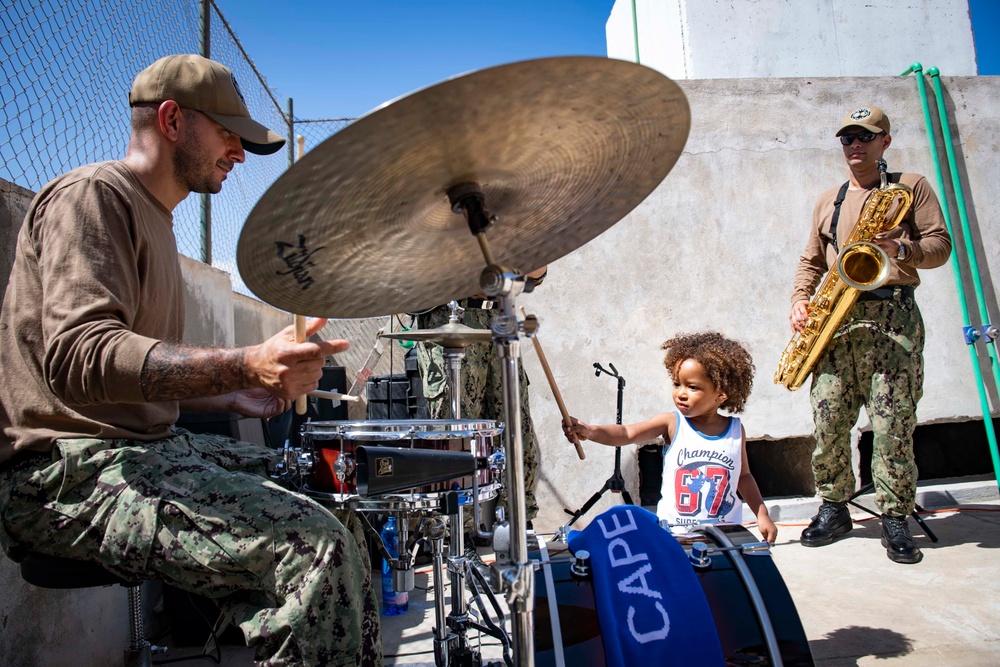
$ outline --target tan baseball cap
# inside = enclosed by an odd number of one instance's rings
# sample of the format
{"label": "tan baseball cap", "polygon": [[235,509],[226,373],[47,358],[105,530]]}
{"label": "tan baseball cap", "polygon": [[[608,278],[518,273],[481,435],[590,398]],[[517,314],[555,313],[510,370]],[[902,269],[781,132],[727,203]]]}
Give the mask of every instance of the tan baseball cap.
{"label": "tan baseball cap", "polygon": [[230,69],[219,63],[195,54],[168,55],[157,60],[136,76],[129,97],[130,106],[145,103],[157,103],[167,100],[174,100],[181,107],[199,111],[240,137],[243,147],[246,151],[261,155],[273,154],[285,144],[285,139],[252,119],[235,77]]}
{"label": "tan baseball cap", "polygon": [[888,118],[880,107],[870,105],[858,108],[847,114],[835,135],[837,137],[841,136],[849,127],[859,127],[872,132],[890,134],[890,122]]}

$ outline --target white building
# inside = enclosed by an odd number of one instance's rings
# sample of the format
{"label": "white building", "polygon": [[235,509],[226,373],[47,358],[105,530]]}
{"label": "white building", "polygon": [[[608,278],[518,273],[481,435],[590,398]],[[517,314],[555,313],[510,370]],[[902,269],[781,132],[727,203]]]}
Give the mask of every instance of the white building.
{"label": "white building", "polygon": [[640,62],[676,79],[873,76],[890,76],[901,72],[914,62],[937,67],[944,76],[965,76],[978,74],[968,0],[922,0],[915,2],[880,0],[616,0],[606,27],[609,57]]}

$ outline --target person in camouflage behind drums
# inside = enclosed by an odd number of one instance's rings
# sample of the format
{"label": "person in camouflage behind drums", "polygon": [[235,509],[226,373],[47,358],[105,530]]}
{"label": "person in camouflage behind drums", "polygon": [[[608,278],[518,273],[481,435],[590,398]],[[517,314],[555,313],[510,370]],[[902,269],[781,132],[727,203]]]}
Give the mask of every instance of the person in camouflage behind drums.
{"label": "person in camouflage behind drums", "polygon": [[[921,283],[916,270],[943,266],[951,253],[951,240],[936,196],[924,177],[914,173],[890,173],[887,181],[908,186],[914,194],[912,207],[898,226],[872,239],[890,257],[890,271],[884,287],[862,293],[813,369],[810,396],[815,426],[816,447],[811,460],[818,494],[823,499],[818,513],[800,536],[803,546],[824,546],[853,529],[847,502],[855,492],[850,433],[864,404],[874,435],[872,474],[882,526],[882,543],[891,561],[917,564],[923,555],[910,534],[907,517],[915,508],[917,475],[913,449],[913,433],[917,424],[916,407],[922,394],[924,327],[913,289]],[[793,331],[800,332],[808,320],[808,301],[825,273],[836,265],[838,253],[860,216],[869,194],[881,184],[879,164],[891,141],[889,119],[878,106],[864,106],[850,112],[836,131],[850,172],[849,181],[822,194],[816,202],[810,236],[796,271],[789,320]]]}
{"label": "person in camouflage behind drums", "polygon": [[[279,151],[285,140],[251,118],[231,70],[196,54],[163,57],[137,75],[130,94],[131,136],[125,159],[79,167],[47,184],[32,201],[18,237],[15,259],[0,315],[0,363],[5,377],[0,386],[0,544],[15,562],[30,552],[94,562],[126,580],[156,579],[183,590],[213,598],[241,628],[260,665],[382,665],[378,609],[366,553],[359,548],[356,525],[350,531],[324,507],[267,479],[266,474],[279,457],[276,450],[215,435],[195,435],[174,426],[180,411],[230,411],[263,419],[287,411],[295,398],[317,388],[326,356],[347,350],[347,340],[296,343],[292,325],[259,345],[230,349],[183,346],[185,291],[171,213],[191,192],[218,193],[229,172],[251,152],[266,155]],[[326,320],[309,320],[306,335],[318,333]]]}
{"label": "person in camouflage behind drums", "polygon": [[[467,345],[461,368],[462,387],[461,394],[461,418],[503,421],[503,389],[501,383],[501,365],[495,342]],[[451,419],[447,368],[443,350],[439,344],[417,344],[418,367],[431,418],[436,419]],[[537,484],[538,448],[530,413],[528,389],[529,382],[522,363],[519,370],[525,497],[526,521],[531,522],[538,512],[535,490]],[[499,311],[499,304],[477,296],[457,301],[463,311],[461,324],[473,328],[490,330],[492,316]],[[417,315],[417,326],[421,329],[432,329],[448,324],[451,312],[446,304]],[[536,288],[542,282],[547,272],[547,266],[526,275]],[[465,515],[466,524],[471,527],[469,512]],[[505,491],[499,502],[505,505]]]}

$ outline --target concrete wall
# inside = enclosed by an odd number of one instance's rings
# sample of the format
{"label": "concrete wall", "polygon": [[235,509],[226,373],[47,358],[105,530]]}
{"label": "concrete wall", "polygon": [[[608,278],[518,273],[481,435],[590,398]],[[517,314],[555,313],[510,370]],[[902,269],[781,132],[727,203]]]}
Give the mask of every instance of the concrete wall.
{"label": "concrete wall", "polygon": [[[893,122],[893,143],[885,156],[891,169],[925,173],[940,197],[915,81],[912,77],[680,81],[692,109],[692,129],[682,156],[658,189],[635,210],[596,239],[552,264],[544,287],[522,298],[527,309],[541,320],[539,335],[570,412],[581,419],[609,423],[615,419],[616,382],[594,375],[593,362],[612,363],[626,379],[624,419],[632,422],[671,408],[670,385],[658,345],[674,333],[713,329],[745,341],[754,357],[758,376],[744,418],[749,439],[769,441],[801,460],[809,455],[802,441],[813,431],[807,389],[792,393],[772,383],[773,372],[791,333],[788,320],[792,276],[807,238],[815,196],[847,179],[842,150],[833,135],[844,113],[864,102],[883,105]],[[1000,160],[999,77],[957,77],[943,79],[947,107],[952,115],[959,170],[992,321],[997,321],[995,293],[1000,246],[994,231],[1000,208],[995,179]],[[922,273],[918,299],[927,328],[925,393],[918,412],[921,424],[982,418],[952,270],[949,265]],[[536,358],[526,344],[525,365],[532,380],[532,414],[542,447],[541,486],[542,526],[564,523],[563,508],[576,509],[600,488],[613,469],[613,449],[587,444],[587,461],[581,461],[559,432],[560,416]],[[623,456],[626,479],[636,479],[634,453]],[[992,392],[985,347],[976,346]],[[965,290],[972,300],[974,290],[966,274]]]}
{"label": "concrete wall", "polygon": [[[5,287],[13,262],[17,235],[33,195],[30,191],[15,184],[0,179],[0,286]],[[0,305],[2,305],[4,290],[0,289]]]}
{"label": "concrete wall", "polygon": [[899,73],[915,61],[936,66],[947,75],[973,75],[977,73],[968,1],[964,0],[925,0],[902,3],[897,0],[813,0],[756,0],[750,3],[727,0],[616,0],[606,26],[609,57],[635,61],[635,42],[639,44],[639,61],[677,79],[753,78],[819,76],[885,76]]}
{"label": "concrete wall", "polygon": [[119,586],[76,590],[45,590],[28,585],[21,578],[17,565],[0,554],[0,638],[0,665],[7,667],[26,667],[54,665],[76,665],[80,667],[104,667],[121,664],[123,651],[128,642],[127,590]]}

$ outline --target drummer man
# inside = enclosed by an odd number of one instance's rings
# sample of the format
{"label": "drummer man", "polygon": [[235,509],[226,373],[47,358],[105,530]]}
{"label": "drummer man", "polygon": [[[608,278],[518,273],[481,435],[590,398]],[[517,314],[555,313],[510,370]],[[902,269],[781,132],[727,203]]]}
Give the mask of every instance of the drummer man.
{"label": "drummer man", "polygon": [[[501,363],[493,340],[487,343],[471,345],[465,348],[465,362],[462,369],[461,416],[465,418],[496,420],[503,421],[503,395]],[[442,347],[434,344],[418,344],[417,349],[418,368],[422,379],[424,395],[427,399],[432,419],[451,418],[447,368]],[[523,461],[525,476],[525,497],[526,519],[530,523],[538,512],[535,490],[537,482],[538,448],[530,412],[528,389],[529,382],[522,364],[519,368],[520,400],[522,425]],[[489,300],[482,294],[457,301],[463,310],[461,324],[478,329],[490,329],[492,316],[499,310],[499,302]],[[448,323],[451,312],[448,305],[440,305],[418,316],[418,327],[424,329],[436,328]],[[526,274],[530,289],[541,285],[548,272],[546,266]]]}
{"label": "drummer man", "polygon": [[[285,140],[251,118],[231,70],[195,54],[161,58],[137,75],[130,94],[131,134],[126,158],[79,167],[47,184],[33,200],[18,236],[16,254],[0,317],[0,364],[6,376],[0,386],[0,544],[15,562],[30,552],[97,562],[125,580],[155,579],[214,599],[238,623],[261,664],[381,665],[382,661],[377,605],[366,557],[349,531],[322,506],[271,483],[265,475],[276,457],[274,450],[214,435],[194,435],[173,427],[180,411],[225,410],[263,419],[286,411],[296,397],[317,388],[326,356],[346,350],[346,340],[296,343],[292,326],[258,345],[233,350],[184,346],[184,286],[174,234],[172,212],[191,192],[218,193],[228,175],[250,152],[266,156],[279,150]],[[308,322],[307,335],[316,334],[326,323],[321,319]]]}

